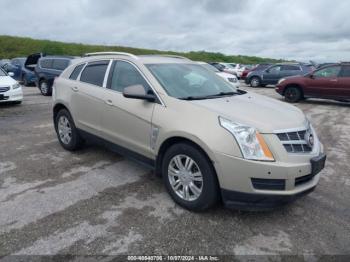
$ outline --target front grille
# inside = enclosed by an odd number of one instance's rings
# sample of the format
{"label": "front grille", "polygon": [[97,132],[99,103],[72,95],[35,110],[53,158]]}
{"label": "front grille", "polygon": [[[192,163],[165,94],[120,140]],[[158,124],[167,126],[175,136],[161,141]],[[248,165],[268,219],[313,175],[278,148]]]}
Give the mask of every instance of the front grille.
{"label": "front grille", "polygon": [[0,87],[0,93],[2,93],[6,92],[10,90],[10,87]]}
{"label": "front grille", "polygon": [[252,183],[254,188],[260,190],[285,190],[286,181],[282,179],[265,179],[255,178],[251,178]]}
{"label": "front grille", "polygon": [[295,187],[302,185],[309,182],[310,181],[314,178],[314,175],[307,175],[305,176],[299,177],[295,179]]}
{"label": "front grille", "polygon": [[277,135],[279,139],[288,153],[308,153],[312,152],[313,148],[313,146],[306,140],[308,134],[312,134],[312,133],[311,129],[307,130],[303,130],[299,131],[282,133],[278,133]]}

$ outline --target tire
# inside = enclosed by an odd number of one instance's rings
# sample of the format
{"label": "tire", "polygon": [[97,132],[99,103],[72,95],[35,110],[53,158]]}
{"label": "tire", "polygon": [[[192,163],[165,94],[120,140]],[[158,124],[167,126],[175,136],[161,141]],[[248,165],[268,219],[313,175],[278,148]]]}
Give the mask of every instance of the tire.
{"label": "tire", "polygon": [[292,86],[294,87],[290,87],[286,88],[285,92],[284,93],[285,99],[286,101],[291,103],[295,103],[301,100],[302,96],[302,94],[299,88]]}
{"label": "tire", "polygon": [[16,101],[14,102],[13,103],[13,104],[18,105],[19,105],[23,102],[21,101]]}
{"label": "tire", "polygon": [[55,120],[55,128],[58,139],[60,143],[63,148],[69,151],[75,151],[81,148],[83,144],[83,140],[79,134],[79,133],[70,114],[66,109],[63,109],[58,112],[56,117]]}
{"label": "tire", "polygon": [[[162,177],[168,192],[175,202],[184,208],[193,211],[203,211],[215,206],[219,199],[219,188],[216,174],[211,162],[205,154],[198,148],[188,143],[180,143],[172,146],[166,151],[162,163]],[[188,165],[186,169],[186,165],[188,159],[193,161],[192,165]],[[180,170],[188,170],[182,172]],[[186,196],[183,192],[187,192]],[[177,167],[182,165],[182,168]]]}
{"label": "tire", "polygon": [[52,94],[52,89],[48,82],[49,81],[44,80],[40,80],[39,83],[39,89],[42,95],[47,96],[51,96]]}
{"label": "tire", "polygon": [[253,87],[253,88],[261,86],[261,81],[259,77],[253,77],[249,80],[251,81],[249,82],[251,87]]}

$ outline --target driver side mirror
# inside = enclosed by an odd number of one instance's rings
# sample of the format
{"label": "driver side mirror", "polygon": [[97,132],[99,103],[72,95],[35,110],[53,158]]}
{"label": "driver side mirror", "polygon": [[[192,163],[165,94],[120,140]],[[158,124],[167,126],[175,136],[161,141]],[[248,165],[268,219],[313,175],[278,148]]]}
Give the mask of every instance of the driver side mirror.
{"label": "driver side mirror", "polygon": [[268,69],[265,70],[266,73],[270,73],[270,70]]}
{"label": "driver side mirror", "polygon": [[10,77],[14,77],[16,75],[12,72],[8,72],[8,74]]}
{"label": "driver side mirror", "polygon": [[133,85],[131,86],[125,87],[123,92],[123,96],[127,98],[134,99],[145,100],[150,102],[154,102],[156,101],[156,97],[155,94],[147,94],[144,87],[141,85]]}
{"label": "driver side mirror", "polygon": [[309,78],[314,79],[315,77],[313,73],[310,73],[309,76]]}

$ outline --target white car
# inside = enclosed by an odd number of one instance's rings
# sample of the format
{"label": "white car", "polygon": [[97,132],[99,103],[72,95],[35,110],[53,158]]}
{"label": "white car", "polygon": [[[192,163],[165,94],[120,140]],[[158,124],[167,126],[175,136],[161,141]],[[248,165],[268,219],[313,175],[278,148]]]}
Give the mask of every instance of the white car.
{"label": "white car", "polygon": [[234,74],[239,78],[241,78],[242,75],[244,70],[246,69],[245,65],[233,63],[220,63],[225,66],[230,73]]}
{"label": "white car", "polygon": [[23,94],[22,89],[20,84],[12,78],[13,74],[11,72],[7,74],[4,70],[0,68],[0,103],[5,102],[11,102],[19,104],[22,102],[23,98]]}
{"label": "white car", "polygon": [[203,66],[209,70],[215,72],[216,74],[224,79],[234,86],[235,88],[239,88],[240,84],[237,77],[234,75],[224,72],[219,71],[217,68],[205,62],[199,62],[197,63]]}

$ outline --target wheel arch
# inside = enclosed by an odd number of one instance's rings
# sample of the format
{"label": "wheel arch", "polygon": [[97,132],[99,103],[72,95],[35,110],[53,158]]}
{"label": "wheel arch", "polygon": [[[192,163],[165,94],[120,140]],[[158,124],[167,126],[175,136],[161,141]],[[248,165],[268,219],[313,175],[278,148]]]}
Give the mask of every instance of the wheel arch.
{"label": "wheel arch", "polygon": [[205,147],[205,145],[196,139],[191,138],[179,135],[175,135],[177,136],[172,136],[165,139],[161,142],[158,150],[157,151],[157,155],[155,165],[155,172],[157,176],[161,176],[161,169],[162,163],[165,153],[169,148],[175,144],[181,143],[185,143],[189,144],[193,146],[203,153],[212,164],[213,169],[218,179],[217,172],[214,163],[215,163],[215,159],[213,155],[208,148]]}
{"label": "wheel arch", "polygon": [[[53,106],[53,118],[54,124],[56,119],[56,118],[59,111],[63,109],[67,110],[71,115],[73,117],[69,109],[64,103],[59,102],[57,103]],[[55,127],[56,129],[56,124]]]}

